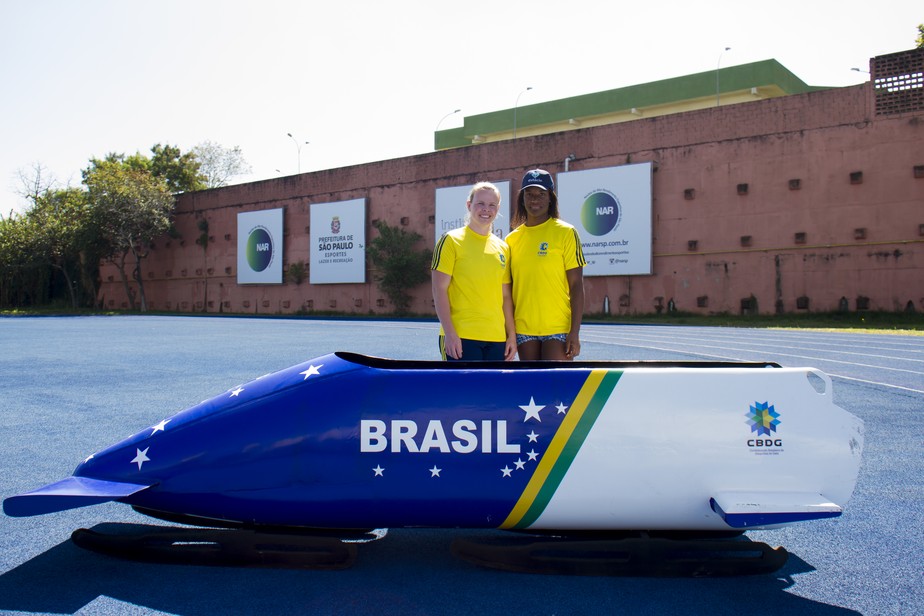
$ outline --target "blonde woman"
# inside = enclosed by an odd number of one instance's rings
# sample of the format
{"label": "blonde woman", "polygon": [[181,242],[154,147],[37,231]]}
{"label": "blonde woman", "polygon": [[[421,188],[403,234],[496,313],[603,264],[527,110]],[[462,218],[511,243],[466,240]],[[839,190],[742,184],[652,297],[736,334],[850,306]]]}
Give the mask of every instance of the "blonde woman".
{"label": "blonde woman", "polygon": [[432,290],[437,315],[441,324],[439,342],[441,357],[446,360],[513,360],[516,356],[516,341],[511,294],[509,246],[492,232],[494,219],[498,216],[501,200],[500,190],[489,182],[479,182],[472,187],[466,202],[466,226],[446,232],[435,246],[431,268]]}

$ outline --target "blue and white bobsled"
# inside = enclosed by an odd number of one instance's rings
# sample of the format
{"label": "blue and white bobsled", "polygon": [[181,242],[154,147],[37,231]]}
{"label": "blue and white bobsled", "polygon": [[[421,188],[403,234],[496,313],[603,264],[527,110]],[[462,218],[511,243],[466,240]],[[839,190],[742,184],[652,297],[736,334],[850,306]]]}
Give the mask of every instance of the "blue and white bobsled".
{"label": "blue and white bobsled", "polygon": [[340,351],[255,380],[194,406],[86,459],[69,478],[3,501],[7,516],[30,516],[116,500],[146,513],[200,524],[355,529],[416,526],[550,530],[742,530],[838,516],[855,487],[863,443],[863,422],[834,404],[830,378],[816,370],[760,364],[636,362],[565,362],[458,363],[385,360]]}

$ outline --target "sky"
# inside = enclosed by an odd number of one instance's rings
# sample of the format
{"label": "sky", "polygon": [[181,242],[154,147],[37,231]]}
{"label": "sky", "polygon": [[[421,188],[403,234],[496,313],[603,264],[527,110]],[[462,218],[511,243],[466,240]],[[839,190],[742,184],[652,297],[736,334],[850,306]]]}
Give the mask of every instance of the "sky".
{"label": "sky", "polygon": [[0,0],[0,216],[25,210],[23,178],[33,179],[37,165],[56,187],[80,186],[82,168],[111,152],[149,155],[153,144],[171,144],[186,151],[205,141],[240,150],[253,172],[231,180],[239,183],[433,152],[434,130],[460,126],[465,116],[612,89],[774,58],[809,85],[837,87],[865,82],[871,57],[913,48],[924,11],[921,0],[886,0],[874,6],[857,0],[778,0],[772,3],[743,0],[666,0],[628,3],[619,0],[519,1],[491,0],[341,0],[334,2],[263,0]]}

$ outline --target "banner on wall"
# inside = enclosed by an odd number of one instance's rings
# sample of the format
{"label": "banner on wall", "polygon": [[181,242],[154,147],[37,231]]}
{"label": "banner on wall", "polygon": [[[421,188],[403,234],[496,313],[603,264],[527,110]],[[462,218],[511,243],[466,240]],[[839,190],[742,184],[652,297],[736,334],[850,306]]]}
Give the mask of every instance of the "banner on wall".
{"label": "banner on wall", "polygon": [[365,283],[366,204],[364,198],[331,203],[313,203],[310,207],[310,284]]}
{"label": "banner on wall", "polygon": [[278,209],[239,213],[237,217],[237,284],[282,284],[283,238],[283,215],[284,209]]}
{"label": "banner on wall", "polygon": [[[466,203],[473,184],[462,186],[439,188],[435,191],[435,244],[444,233],[453,229],[465,226],[465,220],[467,212]],[[493,233],[503,240],[510,231],[510,181],[491,182],[499,189],[501,196],[501,202],[498,215],[494,222]]]}
{"label": "banner on wall", "polygon": [[577,228],[581,237],[583,253],[587,263],[583,271],[585,276],[638,275],[652,274],[652,163],[642,163],[621,166],[561,173],[556,178],[560,217]]}

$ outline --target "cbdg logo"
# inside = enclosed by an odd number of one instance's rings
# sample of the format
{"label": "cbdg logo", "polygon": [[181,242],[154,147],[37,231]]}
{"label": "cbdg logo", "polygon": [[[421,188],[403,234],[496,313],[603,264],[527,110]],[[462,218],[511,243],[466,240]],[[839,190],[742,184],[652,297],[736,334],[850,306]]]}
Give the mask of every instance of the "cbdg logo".
{"label": "cbdg logo", "polygon": [[595,236],[603,236],[613,230],[619,225],[621,218],[621,207],[619,201],[613,193],[602,189],[591,193],[586,197],[581,210],[581,221],[584,228],[591,234]]}
{"label": "cbdg logo", "polygon": [[246,249],[246,256],[248,264],[253,271],[258,272],[262,272],[269,266],[272,261],[273,255],[273,241],[270,233],[264,226],[256,226],[250,233],[248,237]]}
{"label": "cbdg logo", "polygon": [[764,438],[754,438],[747,441],[747,447],[779,447],[783,446],[782,439],[774,438],[777,428],[781,422],[779,418],[780,414],[776,411],[774,406],[766,402],[756,402],[750,406],[747,415],[747,423],[755,436]]}

